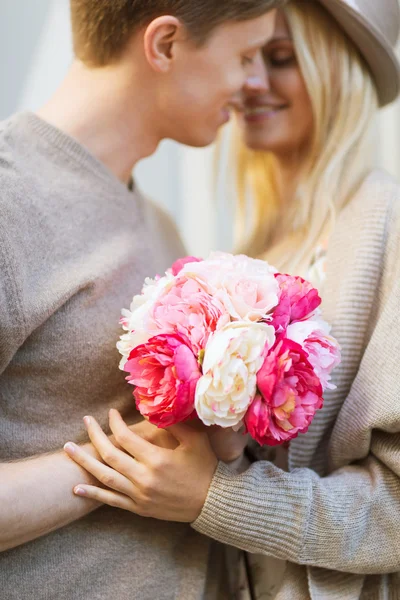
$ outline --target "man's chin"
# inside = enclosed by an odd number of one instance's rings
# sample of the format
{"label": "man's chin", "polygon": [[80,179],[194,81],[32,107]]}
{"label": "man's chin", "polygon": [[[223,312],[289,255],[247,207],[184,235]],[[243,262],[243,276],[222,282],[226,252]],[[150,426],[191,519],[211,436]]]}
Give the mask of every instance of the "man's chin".
{"label": "man's chin", "polygon": [[206,147],[213,143],[217,136],[217,131],[213,132],[208,132],[207,136],[203,131],[199,134],[188,135],[187,132],[185,135],[179,136],[179,139],[175,138],[177,142],[192,147],[199,148]]}

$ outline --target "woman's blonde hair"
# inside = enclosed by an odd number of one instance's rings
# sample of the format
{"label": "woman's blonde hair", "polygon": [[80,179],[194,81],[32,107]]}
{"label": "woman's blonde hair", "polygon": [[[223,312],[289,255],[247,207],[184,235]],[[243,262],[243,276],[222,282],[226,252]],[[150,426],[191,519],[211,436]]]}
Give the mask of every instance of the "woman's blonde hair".
{"label": "woman's blonde hair", "polygon": [[[277,182],[277,161],[272,153],[251,150],[245,147],[236,130],[234,149],[238,175],[238,220],[242,251],[252,256],[266,256],[276,243],[274,232],[279,224],[279,231],[285,231],[284,238],[279,240],[279,252],[274,253],[275,267],[288,272],[304,273],[315,247],[333,224],[335,216],[343,207],[371,169],[370,126],[378,107],[377,95],[374,83],[366,65],[356,48],[326,11],[315,0],[303,0],[299,2],[290,2],[283,10],[291,30],[297,59],[312,105],[314,126],[308,151],[299,168],[295,194],[289,206],[284,207],[279,196]],[[249,205],[251,209],[250,235],[243,235],[249,228]]]}

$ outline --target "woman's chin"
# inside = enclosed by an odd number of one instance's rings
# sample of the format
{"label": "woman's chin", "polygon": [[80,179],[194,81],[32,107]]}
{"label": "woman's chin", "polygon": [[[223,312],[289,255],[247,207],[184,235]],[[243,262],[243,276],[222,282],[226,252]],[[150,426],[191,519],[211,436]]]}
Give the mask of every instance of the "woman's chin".
{"label": "woman's chin", "polygon": [[273,143],[271,140],[266,140],[262,138],[252,137],[245,137],[244,141],[247,147],[251,150],[265,152],[270,152],[274,153],[279,146],[280,148],[280,144]]}

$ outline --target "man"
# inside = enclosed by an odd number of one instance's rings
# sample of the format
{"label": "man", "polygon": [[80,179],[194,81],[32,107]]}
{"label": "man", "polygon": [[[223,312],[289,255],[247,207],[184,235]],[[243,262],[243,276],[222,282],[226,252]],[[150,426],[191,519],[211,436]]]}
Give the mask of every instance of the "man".
{"label": "man", "polygon": [[58,91],[38,113],[17,114],[0,125],[0,486],[0,597],[5,600],[103,600],[224,598],[218,577],[222,574],[219,548],[184,524],[160,523],[80,500],[72,495],[73,486],[91,479],[60,450],[66,439],[84,443],[82,416],[90,412],[105,425],[109,408],[118,408],[126,419],[133,421],[131,392],[117,366],[118,316],[147,275],[163,272],[184,250],[168,218],[128,185],[135,162],[153,152],[164,137],[195,146],[212,143],[220,126],[229,119],[229,106],[261,71],[261,49],[273,30],[274,13],[269,12],[280,0],[118,0],[70,0],[76,59]]}

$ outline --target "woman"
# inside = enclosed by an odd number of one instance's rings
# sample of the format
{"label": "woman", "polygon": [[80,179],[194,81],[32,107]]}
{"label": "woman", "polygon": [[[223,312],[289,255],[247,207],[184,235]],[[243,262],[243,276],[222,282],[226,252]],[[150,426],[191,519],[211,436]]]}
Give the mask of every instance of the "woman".
{"label": "woman", "polygon": [[[253,229],[242,250],[254,256],[263,255],[281,270],[307,275],[322,286],[324,315],[342,346],[342,363],[333,376],[336,389],[325,394],[325,406],[317,415],[307,434],[292,441],[287,456],[282,448],[273,465],[271,456],[254,455],[255,463],[239,473],[220,461],[214,474],[216,460],[203,435],[180,426],[172,430],[180,445],[174,450],[160,449],[130,432],[115,411],[111,415],[111,426],[118,442],[135,460],[128,463],[127,454],[113,448],[92,418],[88,425],[89,436],[110,468],[87,458],[82,450],[75,451],[75,460],[116,491],[81,485],[74,493],[157,518],[190,521],[195,529],[222,542],[247,551],[287,561],[279,591],[273,591],[259,577],[254,597],[284,600],[313,599],[374,600],[399,597],[400,589],[400,370],[397,360],[400,352],[400,187],[387,175],[370,167],[370,128],[377,109],[397,97],[400,85],[399,68],[393,52],[400,21],[397,1],[307,0],[291,3],[279,14],[274,39],[267,45],[259,79],[250,81],[238,118],[243,144],[237,150],[242,198],[250,185],[254,198]],[[247,216],[243,200],[240,222]],[[252,559],[252,576],[259,570]]]}

